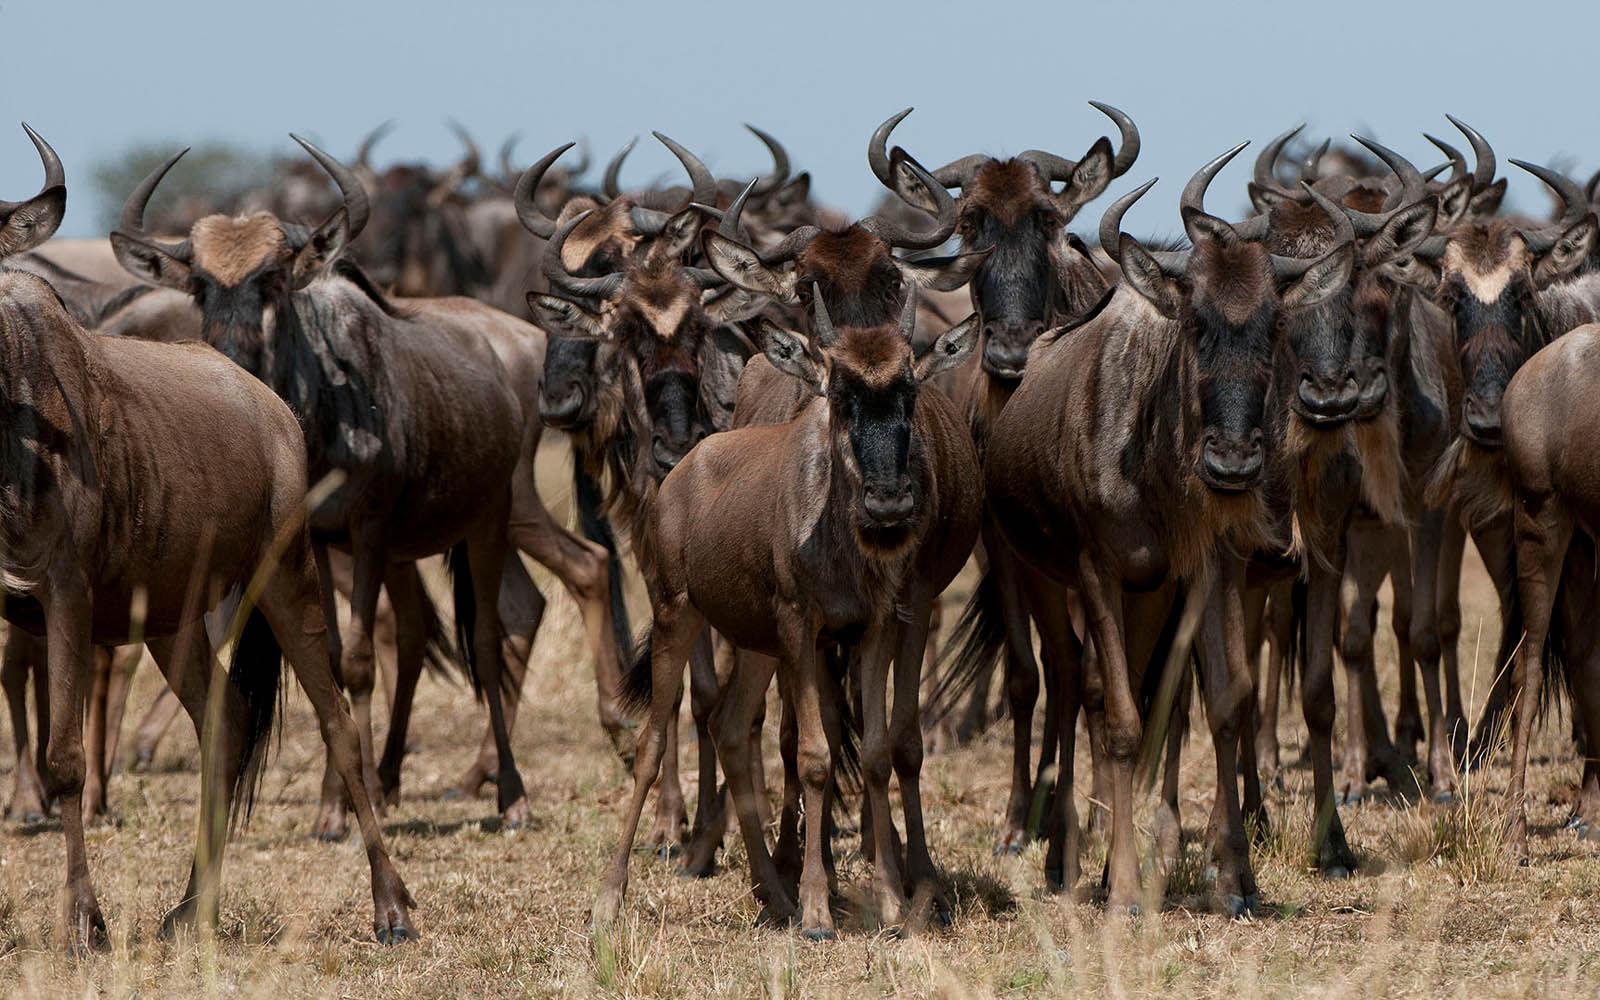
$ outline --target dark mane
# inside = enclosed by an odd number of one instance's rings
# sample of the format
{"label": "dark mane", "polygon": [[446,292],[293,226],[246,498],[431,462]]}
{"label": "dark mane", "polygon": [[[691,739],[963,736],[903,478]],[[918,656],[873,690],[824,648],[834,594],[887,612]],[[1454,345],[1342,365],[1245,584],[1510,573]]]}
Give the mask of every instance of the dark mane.
{"label": "dark mane", "polygon": [[356,262],[347,256],[342,256],[333,263],[332,274],[345,279],[354,285],[386,314],[394,318],[409,319],[415,315],[413,311],[397,304],[386,295]]}
{"label": "dark mane", "polygon": [[83,322],[86,327],[92,329],[99,327],[111,317],[146,295],[157,290],[159,286],[140,284],[126,289],[116,294],[98,308],[93,315]]}

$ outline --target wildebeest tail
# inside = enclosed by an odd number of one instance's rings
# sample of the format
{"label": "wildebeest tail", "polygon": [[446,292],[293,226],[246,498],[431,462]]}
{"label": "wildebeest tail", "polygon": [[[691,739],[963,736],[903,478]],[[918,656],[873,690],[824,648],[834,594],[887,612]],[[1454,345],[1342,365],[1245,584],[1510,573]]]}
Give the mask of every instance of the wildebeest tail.
{"label": "wildebeest tail", "polygon": [[622,661],[631,664],[624,675],[621,696],[621,704],[624,710],[632,714],[642,713],[649,707],[653,699],[653,630],[646,628],[629,656]]}
{"label": "wildebeest tail", "polygon": [[833,700],[839,707],[840,735],[835,764],[835,784],[838,794],[834,797],[835,807],[839,808],[848,799],[855,799],[862,791],[860,749],[862,716],[855,698],[858,688],[850,682],[852,666],[859,670],[859,658],[854,648],[833,646],[822,651],[829,681],[833,688]]}
{"label": "wildebeest tail", "polygon": [[1283,694],[1286,698],[1293,692],[1301,669],[1301,660],[1305,654],[1308,624],[1308,604],[1309,584],[1303,575],[1296,575],[1290,589],[1290,627],[1287,631],[1285,644],[1282,655],[1281,681]]}
{"label": "wildebeest tail", "polygon": [[937,676],[926,713],[928,721],[937,721],[947,715],[974,684],[979,676],[992,670],[1006,643],[1006,627],[999,579],[992,566],[985,571],[967,603],[940,657]]}
{"label": "wildebeest tail", "polygon": [[599,544],[605,549],[608,559],[608,597],[618,664],[629,662],[634,646],[627,608],[624,600],[622,567],[615,536],[609,522],[604,515],[604,497],[599,483],[584,468],[582,462],[575,451],[574,456],[574,489],[580,529],[584,537]]}
{"label": "wildebeest tail", "polygon": [[478,662],[475,644],[476,624],[476,595],[472,580],[467,542],[462,541],[455,544],[449,551],[446,564],[451,585],[455,620],[455,641],[477,699],[484,700],[485,694],[482,683],[481,666]]}
{"label": "wildebeest tail", "polygon": [[[1196,669],[1196,657],[1190,636],[1188,653],[1181,662],[1171,663],[1175,645],[1180,641],[1180,632],[1190,595],[1186,587],[1180,585],[1144,669],[1138,694],[1140,715],[1146,721],[1136,773],[1143,775],[1148,784],[1154,784],[1171,728],[1178,725],[1180,734],[1186,730],[1188,719],[1180,709],[1189,703],[1184,691],[1192,684]],[[1203,601],[1203,595],[1195,595],[1194,599]]]}
{"label": "wildebeest tail", "polygon": [[458,645],[456,638],[446,626],[430,593],[419,581],[417,586],[420,623],[425,639],[423,665],[428,672],[447,680],[465,679],[471,682],[471,669],[466,659],[469,650]]}
{"label": "wildebeest tail", "polygon": [[228,682],[242,698],[246,711],[244,737],[240,767],[234,779],[232,820],[248,819],[263,775],[265,757],[281,697],[282,652],[277,639],[259,608],[252,608],[234,648],[228,674]]}

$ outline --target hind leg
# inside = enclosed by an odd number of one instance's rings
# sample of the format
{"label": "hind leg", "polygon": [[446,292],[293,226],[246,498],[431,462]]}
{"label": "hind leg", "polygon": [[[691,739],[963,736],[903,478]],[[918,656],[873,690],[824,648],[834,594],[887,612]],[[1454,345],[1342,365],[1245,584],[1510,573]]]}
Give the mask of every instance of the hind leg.
{"label": "hind leg", "polygon": [[1218,832],[1211,845],[1213,860],[1217,870],[1215,890],[1226,916],[1252,916],[1258,906],[1258,891],[1249,857],[1249,842],[1239,799],[1237,768],[1237,734],[1249,724],[1248,711],[1251,682],[1242,639],[1242,565],[1232,557],[1225,559],[1216,585],[1211,589],[1196,646],[1201,669],[1207,715],[1212,731],[1217,771],[1217,797],[1212,820]]}
{"label": "hind leg", "polygon": [[335,681],[329,631],[319,600],[318,583],[303,543],[284,558],[257,603],[316,713],[320,732],[353,807],[369,864],[374,913],[374,932],[379,943],[396,944],[417,936],[410,922],[409,908],[415,905],[387,853],[372,800],[378,795],[378,785],[368,785],[358,734]]}
{"label": "hind leg", "polygon": [[795,919],[799,915],[792,897],[788,892],[767,847],[758,789],[754,777],[752,763],[758,758],[760,731],[757,720],[764,712],[767,691],[777,662],[767,657],[740,651],[735,654],[735,662],[725,695],[713,714],[712,727],[719,757],[724,763],[730,795],[739,818],[741,836],[745,843],[753,889],[770,918],[785,921]]}
{"label": "hind leg", "polygon": [[[15,751],[14,786],[8,810],[8,819],[14,822],[35,823],[42,821],[45,815],[44,795],[37,765],[38,754],[30,738],[27,705],[27,683],[30,672],[35,673],[35,684],[42,689],[46,683],[42,658],[35,666],[35,658],[44,655],[44,642],[12,625],[7,632],[3,663],[0,667],[0,684],[4,690],[11,721]],[[41,741],[47,723],[40,720]]]}
{"label": "hind leg", "polygon": [[108,692],[106,714],[106,739],[105,772],[108,777],[119,769],[121,760],[121,732],[125,714],[127,697],[131,687],[132,678],[143,657],[144,650],[142,644],[118,647],[113,655],[112,668]]}
{"label": "hind leg", "polygon": [[164,686],[141,720],[135,734],[135,757],[128,767],[132,771],[142,771],[150,766],[160,742],[182,709],[181,703],[171,689]]}
{"label": "hind leg", "polygon": [[[503,632],[502,659],[511,682],[507,688],[506,716],[508,726],[514,729],[529,661],[546,606],[546,601],[515,550],[508,550],[501,585],[500,612]],[[497,755],[492,726],[488,724],[476,758],[468,768],[445,792],[445,798],[472,797],[483,785],[494,778]]]}
{"label": "hind leg", "polygon": [[390,678],[391,714],[382,757],[376,769],[385,803],[395,803],[399,801],[402,765],[406,750],[410,717],[425,655],[426,636],[423,630],[424,613],[420,574],[415,563],[400,563],[386,567],[384,583],[393,617],[394,675]]}
{"label": "hind leg", "polygon": [[[1452,798],[1456,790],[1454,745],[1458,736],[1464,741],[1461,715],[1448,715],[1440,687],[1441,615],[1440,569],[1444,559],[1441,551],[1446,542],[1444,512],[1426,509],[1414,531],[1413,557],[1415,588],[1410,645],[1415,654],[1421,675],[1428,712],[1428,770],[1433,796],[1436,800]],[[1459,712],[1459,689],[1457,685],[1451,710]]]}
{"label": "hind leg", "polygon": [[690,656],[690,680],[691,710],[697,733],[696,751],[699,773],[696,811],[684,863],[679,874],[694,877],[708,877],[715,873],[715,856],[722,843],[726,828],[726,790],[718,788],[717,754],[711,731],[711,718],[719,700],[720,686],[715,660],[715,648],[709,628],[697,639]]}
{"label": "hind leg", "polygon": [[[388,566],[387,545],[379,522],[361,522],[351,532],[351,549],[354,563],[350,619],[341,642],[340,677],[350,700],[361,748],[364,785],[375,797],[372,804],[374,811],[382,814],[381,782],[377,775],[372,726],[371,698],[375,682],[375,665],[373,639],[374,622],[380,589]],[[347,833],[345,790],[331,753],[325,768],[322,802],[313,835],[321,839],[342,839]],[[332,590],[330,579],[322,584],[324,590]]]}
{"label": "hind leg", "polygon": [[1033,792],[1032,739],[1035,709],[1040,689],[1039,670],[1034,659],[1029,615],[1020,582],[1021,571],[1014,554],[985,527],[985,540],[991,563],[990,572],[996,575],[1006,632],[1005,655],[1005,675],[1012,720],[1012,775],[1004,822],[995,849],[996,854],[1020,853],[1027,841],[1027,820]]}

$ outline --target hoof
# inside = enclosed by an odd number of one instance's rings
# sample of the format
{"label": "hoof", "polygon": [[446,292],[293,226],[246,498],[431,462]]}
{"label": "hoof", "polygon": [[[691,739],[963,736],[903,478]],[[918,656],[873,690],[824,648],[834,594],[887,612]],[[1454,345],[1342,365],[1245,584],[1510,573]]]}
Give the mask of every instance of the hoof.
{"label": "hoof", "polygon": [[525,797],[520,799],[502,811],[500,815],[502,830],[518,830],[529,826],[532,822],[532,814]]}
{"label": "hoof", "polygon": [[1579,840],[1590,841],[1600,841],[1600,826],[1580,822],[1574,828]]}
{"label": "hoof", "polygon": [[134,757],[129,763],[127,769],[131,773],[139,773],[149,770],[153,763],[154,750],[150,748],[138,748]]}
{"label": "hoof", "polygon": [[1136,901],[1123,904],[1116,904],[1108,903],[1106,909],[1107,915],[1122,916],[1129,918],[1137,918],[1140,914],[1140,906]]}
{"label": "hoof", "polygon": [[1333,864],[1323,868],[1321,874],[1324,879],[1332,881],[1342,881],[1350,878],[1352,873],[1349,868],[1341,864]]}
{"label": "hoof", "polygon": [[1452,791],[1442,791],[1434,794],[1431,799],[1434,804],[1443,805],[1453,804],[1456,800],[1456,794]]}
{"label": "hoof", "polygon": [[836,941],[837,935],[833,928],[822,926],[816,927],[809,927],[802,930],[802,937],[807,941],[816,942]]}
{"label": "hoof", "polygon": [[394,925],[388,928],[380,928],[375,931],[375,938],[378,943],[390,947],[397,946],[409,941],[418,940],[420,936],[414,929],[402,923]]}
{"label": "hoof", "polygon": [[1227,894],[1223,898],[1223,914],[1231,919],[1243,919],[1252,918],[1256,915],[1258,904],[1256,894],[1242,895]]}
{"label": "hoof", "polygon": [[453,800],[460,800],[468,797],[468,793],[458,786],[452,786],[445,789],[441,794],[441,798],[448,801]]}
{"label": "hoof", "polygon": [[714,864],[707,866],[696,866],[680,865],[677,870],[678,877],[686,879],[710,879],[716,875],[716,868]]}
{"label": "hoof", "polygon": [[1063,868],[1047,866],[1045,870],[1047,888],[1050,892],[1057,893],[1064,891],[1066,887]]}
{"label": "hoof", "polygon": [[321,842],[328,843],[336,843],[343,842],[348,835],[346,830],[327,829],[315,831],[311,836],[311,839]]}

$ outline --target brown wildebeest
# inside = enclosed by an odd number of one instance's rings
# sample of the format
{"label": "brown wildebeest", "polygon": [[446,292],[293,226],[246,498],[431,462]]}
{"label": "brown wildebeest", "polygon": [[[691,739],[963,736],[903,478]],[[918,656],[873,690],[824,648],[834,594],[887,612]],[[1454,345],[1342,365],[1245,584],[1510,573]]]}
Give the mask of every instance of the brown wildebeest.
{"label": "brown wildebeest", "polygon": [[[1181,653],[1184,631],[1198,628],[1196,647],[1215,747],[1219,787],[1213,817],[1218,894],[1227,913],[1251,913],[1257,903],[1236,775],[1237,740],[1250,702],[1251,680],[1242,642],[1243,553],[1287,547],[1288,538],[1273,538],[1268,492],[1276,459],[1279,407],[1273,371],[1284,322],[1346,287],[1354,258],[1348,241],[1311,260],[1276,257],[1203,209],[1203,194],[1213,176],[1243,145],[1205,165],[1186,185],[1180,205],[1192,251],[1154,252],[1119,230],[1122,214],[1154,181],[1114,202],[1101,221],[1102,246],[1118,261],[1126,281],[1079,325],[1036,343],[1021,383],[992,427],[985,466],[988,500],[1002,540],[1036,571],[1080,590],[1102,680],[1107,754],[1112,788],[1107,904],[1120,910],[1136,908],[1140,881],[1132,824],[1132,778],[1143,726],[1136,696],[1147,668],[1152,643],[1182,590],[1183,609],[1175,640]],[[1047,869],[1070,885],[1078,873],[1077,829],[1070,791],[1080,648],[1075,634],[1045,635],[1064,705],[1058,730],[1061,777],[1053,811]]]}
{"label": "brown wildebeest", "polygon": [[1600,526],[1600,428],[1593,404],[1596,371],[1600,371],[1600,325],[1588,324],[1572,330],[1528,359],[1511,379],[1499,401],[1502,450],[1512,494],[1516,543],[1517,587],[1525,628],[1515,666],[1513,698],[1515,717],[1506,846],[1524,864],[1529,857],[1525,781],[1532,726],[1541,709],[1542,684],[1560,683],[1563,678],[1542,676],[1548,671],[1565,670],[1565,680],[1587,737],[1580,793],[1572,814],[1581,839],[1600,840],[1600,683],[1600,623],[1594,612],[1600,597],[1597,584],[1596,533]]}
{"label": "brown wildebeest", "polygon": [[[888,817],[887,782],[891,754],[884,727],[885,681],[896,635],[895,615],[946,479],[950,448],[968,446],[951,409],[941,423],[919,399],[918,384],[962,360],[975,339],[975,322],[948,330],[922,359],[913,358],[909,340],[916,312],[911,302],[897,325],[832,327],[820,289],[813,289],[818,334],[829,346],[768,326],[765,353],[775,368],[802,381],[816,397],[795,420],[781,425],[743,428],[708,437],[664,479],[655,509],[654,616],[648,653],[652,678],[652,712],[635,761],[635,786],[617,853],[593,910],[596,926],[616,917],[626,887],[628,859],[645,796],[660,764],[663,737],[690,647],[707,623],[744,649],[779,658],[781,677],[796,716],[799,767],[808,816],[799,908],[804,935],[815,940],[834,935],[822,850],[827,827],[824,796],[833,772],[824,701],[831,684],[821,647],[842,642],[860,649],[863,682],[864,770],[879,837],[875,888],[887,922],[904,914],[904,895]],[[759,895],[773,914],[785,919],[797,913],[768,854],[747,772],[749,752],[723,753]],[[729,737],[748,735],[748,725],[734,724]],[[735,690],[765,690],[765,682]]]}
{"label": "brown wildebeest", "polygon": [[[281,662],[285,654],[317,712],[323,737],[355,806],[371,868],[376,934],[386,944],[412,938],[409,895],[389,860],[362,775],[358,739],[337,690],[310,542],[302,516],[307,493],[305,454],[294,414],[269,390],[208,347],[167,345],[89,335],[73,322],[50,287],[34,275],[0,272],[0,337],[5,355],[4,509],[0,513],[4,615],[11,623],[48,639],[49,736],[42,762],[46,791],[61,799],[67,856],[61,927],[70,947],[107,947],[105,926],[89,877],[80,800],[85,774],[81,683],[93,643],[123,643],[142,633],[210,748],[202,772],[202,837],[183,899],[163,923],[167,931],[182,922],[216,918],[215,886],[225,838],[206,833],[214,818],[251,801],[276,703]],[[34,246],[54,232],[66,205],[65,175],[53,150],[29,129],[47,171],[42,193],[21,203],[0,202],[0,258]],[[224,691],[212,692],[214,654],[199,617],[227,590],[245,584],[253,609],[240,635]],[[206,725],[208,695],[221,699],[211,727]]]}
{"label": "brown wildebeest", "polygon": [[[511,752],[503,702],[498,599],[509,534],[516,546],[568,578],[576,541],[554,523],[535,492],[531,468],[540,430],[533,408],[545,338],[537,328],[466,298],[391,302],[340,253],[369,217],[366,193],[352,171],[304,141],[300,143],[338,183],[345,203],[314,230],[267,215],[203,218],[182,244],[163,244],[142,233],[143,205],[181,153],[157,168],[129,197],[113,242],[127,269],[151,282],[188,291],[201,309],[204,337],[286,399],[300,420],[312,470],[344,473],[344,482],[309,513],[312,535],[324,567],[329,544],[349,549],[354,559],[353,612],[341,654],[341,674],[354,703],[370,792],[379,794],[371,731],[374,620],[380,585],[387,585],[400,628],[401,677],[416,683],[423,643],[411,561],[443,551],[452,551],[458,628],[475,680],[488,701],[498,752],[498,807],[506,823],[522,823],[529,810]],[[336,831],[343,826],[342,796],[325,781],[319,832]],[[401,689],[390,731],[404,732],[410,692]],[[324,607],[333,608],[333,584],[324,572]]]}
{"label": "brown wildebeest", "polygon": [[[1117,125],[1121,143],[1114,152],[1109,138],[1100,137],[1078,161],[1040,150],[1028,150],[1009,160],[970,154],[931,172],[943,187],[959,190],[957,234],[965,251],[989,251],[969,282],[971,301],[982,321],[978,362],[960,372],[956,397],[982,456],[988,429],[1021,378],[1032,343],[1045,331],[1082,315],[1102,299],[1108,284],[1083,244],[1067,228],[1080,210],[1133,165],[1141,148],[1138,129],[1127,115],[1107,104],[1089,102]],[[955,677],[972,677],[976,685],[958,733],[970,737],[987,725],[988,692],[993,662],[1003,643],[1006,685],[1013,730],[1013,761],[1011,790],[996,850],[1018,852],[1024,847],[1035,774],[1030,765],[1034,709],[1039,695],[1039,671],[1034,661],[1029,615],[1067,614],[1068,596],[1046,580],[1024,570],[996,540],[994,524],[985,521],[982,554],[988,564],[975,600],[997,601],[1005,628],[985,638],[967,629],[958,630],[962,649],[951,668]],[[885,148],[889,132],[909,113],[910,108],[882,123],[869,144],[868,160],[883,184],[896,187]],[[1055,707],[1047,689],[1044,741],[1036,773],[1041,774],[1055,762]],[[978,616],[967,615],[962,625],[975,625]],[[1046,685],[1054,684],[1054,673],[1046,670]]]}

